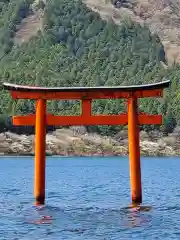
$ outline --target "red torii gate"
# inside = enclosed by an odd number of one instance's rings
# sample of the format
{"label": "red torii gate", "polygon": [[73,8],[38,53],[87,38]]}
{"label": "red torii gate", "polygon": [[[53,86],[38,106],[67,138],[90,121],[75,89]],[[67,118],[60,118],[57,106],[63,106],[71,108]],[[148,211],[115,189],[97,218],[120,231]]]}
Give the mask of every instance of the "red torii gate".
{"label": "red torii gate", "polygon": [[[31,99],[36,100],[36,114],[25,116],[13,116],[13,125],[35,125],[36,136],[35,137],[35,164],[34,191],[35,201],[36,205],[43,205],[45,202],[45,170],[46,166],[45,164],[46,142],[46,125],[56,125],[60,126],[79,125],[118,125],[122,124],[124,125],[128,124],[129,151],[130,167],[130,175],[131,189],[132,203],[137,204],[142,203],[141,175],[140,156],[139,133],[139,124],[162,124],[162,115],[151,115],[143,113],[138,113],[138,98],[153,97],[163,97],[163,89],[169,87],[170,81],[165,81],[163,82],[145,85],[106,87],[86,87],[52,88],[40,87],[24,86],[7,83],[3,83],[4,89],[9,90],[13,99]],[[119,98],[124,98],[128,100],[128,112],[117,115],[92,115],[91,108],[91,102],[95,99],[117,99]],[[80,116],[55,116],[50,114],[46,114],[46,101],[55,99],[64,100],[82,100],[82,112]]]}

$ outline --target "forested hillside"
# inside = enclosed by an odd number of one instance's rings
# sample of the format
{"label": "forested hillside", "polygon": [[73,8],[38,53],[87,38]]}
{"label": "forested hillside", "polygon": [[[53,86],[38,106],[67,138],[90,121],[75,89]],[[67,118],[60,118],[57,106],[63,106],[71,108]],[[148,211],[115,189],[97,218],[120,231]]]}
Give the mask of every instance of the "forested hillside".
{"label": "forested hillside", "polygon": [[[166,91],[164,99],[158,100],[143,100],[140,105],[140,111],[155,113],[162,113],[167,115],[166,130],[172,129],[180,119],[180,110],[179,83],[178,79],[180,71],[179,66],[174,66],[170,69],[164,69],[162,62],[166,62],[166,59],[162,43],[157,35],[151,35],[148,28],[143,28],[129,20],[126,20],[123,25],[119,26],[110,21],[108,22],[102,20],[98,14],[93,12],[89,9],[80,1],[57,0],[47,1],[44,14],[44,30],[34,37],[27,43],[17,46],[13,45],[13,35],[16,30],[16,26],[21,19],[30,13],[30,0],[25,5],[24,1],[7,1],[1,2],[0,29],[1,27],[0,42],[1,50],[0,73],[1,82],[5,81],[22,84],[50,86],[88,86],[111,85],[126,85],[148,83],[162,81],[164,77],[172,80],[171,89]],[[20,101],[13,103],[10,99],[9,94],[2,90],[0,102],[0,112],[4,117],[4,114],[25,113],[32,112],[34,108],[33,102],[28,102]],[[121,111],[125,111],[125,104],[121,100],[113,101],[111,100],[107,101],[103,100],[94,102],[93,109],[96,113],[117,113]],[[79,104],[66,101],[63,102],[51,101],[48,107],[51,112],[58,114],[78,114],[79,110]],[[110,134],[114,133],[119,128],[109,127],[98,127],[99,132]]]}
{"label": "forested hillside", "polygon": [[160,38],[164,46],[169,66],[174,61],[180,63],[180,0],[82,0],[86,5],[94,11],[99,13],[103,19],[107,19],[112,18],[116,24],[121,24],[122,19],[125,17],[129,17],[134,21],[139,23],[143,26],[144,25],[148,26],[152,33],[156,32]]}
{"label": "forested hillside", "polygon": [[0,3],[0,59],[6,54],[10,51],[13,45],[13,38],[14,34],[17,29],[17,25],[21,22],[21,20],[29,14],[29,7],[33,0],[25,0],[27,1],[21,0],[15,0],[17,1],[11,0],[1,0]]}

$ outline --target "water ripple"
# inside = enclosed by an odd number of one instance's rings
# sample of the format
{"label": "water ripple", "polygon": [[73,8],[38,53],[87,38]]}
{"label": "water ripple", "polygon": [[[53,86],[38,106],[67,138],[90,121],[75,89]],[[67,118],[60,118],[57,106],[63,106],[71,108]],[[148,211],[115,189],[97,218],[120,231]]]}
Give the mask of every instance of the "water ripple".
{"label": "water ripple", "polygon": [[48,159],[47,164],[47,204],[42,207],[36,207],[32,205],[33,201],[33,162],[30,158],[23,160],[6,159],[0,161],[0,187],[1,191],[0,198],[0,240],[34,240],[38,239],[49,240],[59,239],[74,240],[123,240],[136,239],[141,240],[150,239],[159,239],[163,240],[176,239],[180,239],[180,220],[179,213],[180,209],[179,198],[179,183],[180,179],[179,170],[179,161],[171,159],[154,159],[148,158],[142,160],[143,204],[141,208],[131,208],[128,204],[130,201],[129,168],[128,162],[126,158],[103,158],[91,159],[76,158]]}

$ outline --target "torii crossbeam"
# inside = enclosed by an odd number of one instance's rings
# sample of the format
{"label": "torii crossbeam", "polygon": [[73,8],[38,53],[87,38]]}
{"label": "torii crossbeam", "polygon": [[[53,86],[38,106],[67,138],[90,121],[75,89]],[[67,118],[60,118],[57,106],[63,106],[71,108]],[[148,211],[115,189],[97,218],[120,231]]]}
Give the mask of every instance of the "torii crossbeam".
{"label": "torii crossbeam", "polygon": [[[142,203],[141,171],[140,162],[139,126],[142,124],[162,124],[162,115],[151,115],[143,113],[138,113],[138,98],[155,97],[163,97],[163,89],[169,87],[171,81],[165,81],[163,82],[145,85],[124,86],[108,87],[86,87],[52,88],[40,87],[24,86],[7,83],[3,83],[4,89],[9,90],[13,99],[31,99],[36,100],[36,114],[32,114],[27,116],[13,116],[13,125],[35,125],[36,132],[35,149],[35,169],[34,192],[36,205],[41,205],[45,203],[45,172],[46,164],[45,166],[46,138],[46,125],[56,125],[60,126],[81,125],[128,125],[129,152],[130,166],[130,177],[131,187],[132,203],[138,204]],[[127,113],[122,113],[118,115],[92,115],[91,104],[93,99],[118,99],[123,98],[127,99],[128,110]],[[80,116],[56,116],[46,113],[46,101],[55,99],[64,100],[82,100],[82,111]]]}

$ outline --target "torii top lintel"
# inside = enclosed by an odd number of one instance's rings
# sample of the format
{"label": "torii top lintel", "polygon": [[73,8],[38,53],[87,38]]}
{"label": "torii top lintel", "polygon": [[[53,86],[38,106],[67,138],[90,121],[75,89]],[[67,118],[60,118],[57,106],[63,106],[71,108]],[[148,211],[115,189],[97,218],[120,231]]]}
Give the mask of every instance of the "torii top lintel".
{"label": "torii top lintel", "polygon": [[45,99],[49,100],[58,99],[80,99],[78,100],[85,99],[97,99],[120,98],[128,98],[133,96],[138,98],[149,97],[162,97],[163,93],[163,89],[169,87],[171,81],[167,80],[166,81],[150,84],[143,85],[121,86],[111,86],[91,87],[67,87],[53,88],[43,87],[27,86],[19,85],[8,83],[3,83],[4,89],[9,90],[13,99]]}

